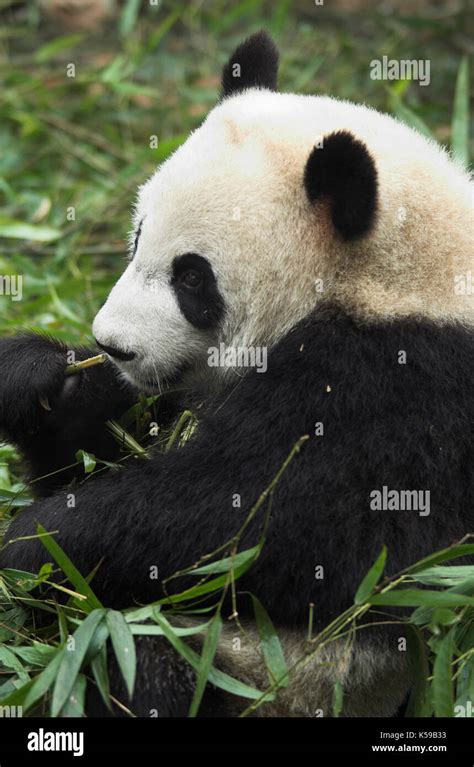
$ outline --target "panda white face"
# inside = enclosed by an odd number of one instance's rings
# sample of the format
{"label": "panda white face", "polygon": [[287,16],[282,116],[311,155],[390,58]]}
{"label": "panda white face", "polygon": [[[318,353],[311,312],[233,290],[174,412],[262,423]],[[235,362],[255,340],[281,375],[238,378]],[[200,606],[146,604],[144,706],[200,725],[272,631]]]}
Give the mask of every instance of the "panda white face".
{"label": "panda white face", "polygon": [[303,183],[304,163],[291,188],[259,132],[240,131],[237,121],[229,118],[225,103],[213,111],[206,122],[154,175],[139,191],[135,214],[130,263],[95,319],[93,332],[100,345],[108,351],[123,371],[144,390],[153,391],[162,383],[182,377],[219,378],[231,374],[228,368],[208,368],[208,349],[223,343],[230,347],[269,346],[310,310],[317,296],[314,286],[318,263],[309,271],[302,261],[313,262],[310,246],[306,254],[301,242],[310,243],[308,209]]}
{"label": "panda white face", "polygon": [[[221,344],[231,348],[270,347],[313,311],[320,301],[334,301],[369,321],[412,315],[474,324],[474,310],[471,295],[456,291],[456,280],[473,270],[470,222],[472,186],[468,177],[439,147],[394,119],[366,107],[330,98],[278,93],[253,86],[233,92],[213,109],[206,120],[139,191],[132,238],[135,253],[94,322],[93,331],[99,344],[108,351],[126,375],[145,391],[159,390],[162,383],[177,380],[191,384],[198,379],[218,387],[237,371],[208,366],[208,350]],[[261,85],[262,63],[255,82]],[[254,52],[248,66],[256,64]]]}

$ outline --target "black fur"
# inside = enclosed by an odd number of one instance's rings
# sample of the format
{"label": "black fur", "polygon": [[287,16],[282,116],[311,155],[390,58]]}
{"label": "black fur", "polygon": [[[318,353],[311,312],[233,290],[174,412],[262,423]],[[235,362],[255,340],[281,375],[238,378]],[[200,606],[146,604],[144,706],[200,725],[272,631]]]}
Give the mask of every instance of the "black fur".
{"label": "black fur", "polygon": [[[217,327],[224,314],[224,301],[218,290],[217,282],[210,264],[206,258],[194,253],[188,253],[173,259],[173,272],[171,283],[176,294],[181,311],[188,321],[196,327],[203,330]],[[202,278],[200,284],[195,287],[189,287],[184,279],[188,271],[194,272]]]}
{"label": "black fur", "polygon": [[304,183],[309,202],[313,203],[323,198],[329,198],[330,202],[332,222],[337,232],[346,240],[354,239],[368,233],[374,221],[377,204],[377,173],[374,161],[364,144],[347,131],[339,131],[323,137],[323,146],[314,148],[309,157],[305,168]]}
{"label": "black fur", "polygon": [[[138,636],[135,640],[137,663],[135,689],[132,699],[128,700],[128,694],[121,674],[112,651],[108,654],[110,659],[108,671],[111,693],[117,699],[125,703],[135,715],[143,717],[187,717],[192,700],[195,683],[195,672],[179,655],[164,637]],[[230,712],[223,691],[208,686],[199,710],[199,717],[227,716]],[[94,685],[89,685],[87,692],[87,714],[92,717],[127,716],[120,708],[115,707],[111,713],[104,704],[99,692]],[[240,710],[246,706],[244,700]]]}
{"label": "black fur", "polygon": [[[137,392],[119,376],[117,368],[109,361],[65,379],[64,370],[70,359],[65,345],[44,335],[25,333],[17,337],[0,340],[0,431],[5,438],[17,444],[27,460],[29,480],[34,480],[33,489],[37,495],[48,495],[56,489],[83,475],[83,467],[73,466],[65,471],[59,471],[76,462],[75,454],[79,447],[105,460],[113,461],[118,457],[119,447],[104,424],[107,419],[116,418],[136,402]],[[98,352],[77,346],[74,350],[76,361],[86,359]],[[80,402],[81,412],[76,411]],[[44,409],[49,405],[51,410]]]}
{"label": "black fur", "polygon": [[[355,588],[386,543],[390,574],[421,557],[456,540],[474,528],[473,434],[474,412],[474,341],[472,333],[459,325],[443,326],[411,320],[377,324],[358,323],[335,307],[326,307],[304,322],[279,343],[270,354],[267,374],[251,372],[203,410],[197,436],[179,451],[156,455],[151,461],[130,463],[119,472],[99,477],[76,488],[76,510],[66,509],[65,491],[57,492],[17,515],[8,533],[9,539],[35,534],[37,520],[48,530],[59,530],[57,538],[81,572],[88,573],[104,558],[92,585],[108,605],[121,607],[162,597],[161,584],[149,578],[149,567],[157,564],[163,579],[230,539],[300,436],[311,436],[282,478],[275,492],[265,548],[256,564],[243,576],[238,588],[257,594],[278,626],[306,626],[309,602],[314,602],[317,627],[351,604]],[[91,368],[69,403],[60,400],[51,414],[38,409],[38,394],[58,395],[58,345],[42,340],[20,338],[0,341],[1,422],[4,435],[20,444],[36,473],[57,466],[59,455],[67,459],[73,441],[82,448],[81,435],[89,431],[89,450],[99,452],[94,440],[101,440],[96,423],[109,415],[110,404],[125,396],[110,368]],[[372,511],[369,493],[385,485],[392,489],[431,490],[431,514],[423,518],[413,511]],[[37,540],[25,540],[6,547],[1,556],[0,566],[36,571],[50,556]],[[255,545],[263,528],[261,513],[248,528],[241,547]],[[241,493],[242,509],[232,508],[233,494]],[[324,566],[324,580],[313,577],[316,565]],[[49,458],[53,429],[57,429],[55,453]],[[324,436],[314,436],[316,422],[324,424]],[[245,615],[250,600],[239,599],[239,610]],[[171,581],[179,591],[187,585],[185,578]],[[407,364],[397,363],[400,349],[407,353]],[[107,375],[108,385],[97,385]]]}
{"label": "black fur", "polygon": [[[258,31],[238,46],[223,69],[221,98],[234,95],[249,88],[262,88],[272,90],[277,90],[277,81],[279,56],[278,51],[273,41],[265,31]],[[240,65],[240,76],[234,76],[234,64]]]}

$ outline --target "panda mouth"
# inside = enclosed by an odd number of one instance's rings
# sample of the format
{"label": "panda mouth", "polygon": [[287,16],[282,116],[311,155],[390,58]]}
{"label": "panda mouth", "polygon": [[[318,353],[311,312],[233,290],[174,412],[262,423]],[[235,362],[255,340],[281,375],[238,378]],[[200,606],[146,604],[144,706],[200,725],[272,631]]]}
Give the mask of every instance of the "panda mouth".
{"label": "panda mouth", "polygon": [[159,394],[182,383],[185,374],[189,371],[190,367],[189,363],[183,363],[172,372],[162,375],[149,376],[149,373],[145,376],[127,371],[127,376],[132,381],[135,386],[149,395]]}

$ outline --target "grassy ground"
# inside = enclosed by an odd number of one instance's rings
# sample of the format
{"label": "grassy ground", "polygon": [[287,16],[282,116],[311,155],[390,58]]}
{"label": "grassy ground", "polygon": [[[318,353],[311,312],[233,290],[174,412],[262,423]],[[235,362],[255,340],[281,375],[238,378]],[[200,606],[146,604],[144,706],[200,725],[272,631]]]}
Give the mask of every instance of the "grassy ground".
{"label": "grassy ground", "polygon": [[[130,209],[136,188],[193,129],[216,101],[222,64],[239,40],[262,26],[274,35],[283,53],[279,87],[284,90],[335,95],[395,112],[446,144],[453,140],[452,114],[457,75],[461,70],[454,135],[459,151],[465,154],[467,69],[460,61],[473,49],[467,33],[467,3],[445,3],[440,12],[431,3],[425,13],[389,14],[378,3],[356,13],[287,0],[197,3],[166,1],[155,7],[128,1],[103,32],[60,31],[41,20],[36,4],[2,0],[0,43],[1,86],[0,115],[0,275],[23,275],[23,301],[0,295],[0,334],[11,334],[21,327],[42,328],[70,342],[89,342],[91,321],[123,266]],[[31,627],[24,603],[32,583],[24,579],[0,582],[9,595],[0,627],[0,660],[4,667],[0,677],[0,699],[33,710],[42,700],[56,712],[67,713],[64,678],[70,678],[80,701],[85,677],[77,666],[73,675],[62,649],[68,632],[78,631],[89,619],[80,641],[90,640],[99,623],[107,624],[110,635],[125,636],[119,619],[93,612],[102,609],[89,594],[87,604],[73,602],[68,612],[59,608],[51,631],[37,634]],[[472,607],[469,602],[420,598],[413,631],[425,630],[431,642],[414,643],[420,667],[428,672],[428,657],[435,666],[434,684],[421,681],[411,709],[419,713],[452,711],[453,702],[474,699],[474,665],[472,661]],[[431,85],[370,80],[369,61],[385,56],[402,59],[431,59]],[[12,447],[0,447],[0,486],[5,498],[21,489]],[[359,601],[337,629],[345,632],[370,598],[384,567],[381,560],[359,594]],[[469,573],[458,569],[455,575],[427,573],[424,582],[451,588],[465,581]],[[145,614],[128,613],[126,623],[135,626],[146,617],[164,634],[170,629],[151,609]],[[50,555],[68,574],[75,589],[84,594],[85,585],[57,549]],[[51,680],[44,694],[25,700],[36,680],[49,669]],[[281,677],[285,667],[277,652],[274,672]],[[409,575],[396,586],[419,582]],[[150,137],[157,135],[158,148],[150,148]],[[335,690],[335,710],[340,705],[340,691]],[[130,667],[124,667],[124,674],[130,681]]]}

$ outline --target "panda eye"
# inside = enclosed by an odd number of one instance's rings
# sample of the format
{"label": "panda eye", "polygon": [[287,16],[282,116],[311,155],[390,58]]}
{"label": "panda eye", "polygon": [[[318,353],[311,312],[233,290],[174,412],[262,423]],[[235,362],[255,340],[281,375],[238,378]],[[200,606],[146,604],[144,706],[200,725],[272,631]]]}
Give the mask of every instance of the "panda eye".
{"label": "panda eye", "polygon": [[195,327],[204,330],[216,328],[224,312],[224,301],[218,289],[216,277],[208,259],[196,253],[188,252],[174,258],[172,265],[172,270],[170,283],[175,294],[181,312],[187,321]]}
{"label": "panda eye", "polygon": [[187,269],[181,273],[179,277],[179,282],[186,287],[192,289],[197,289],[203,283],[203,278],[201,274],[198,270],[194,269]]}

